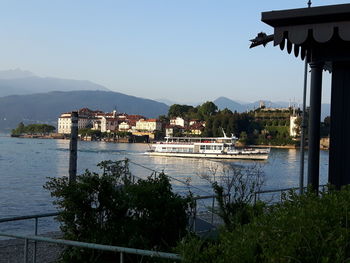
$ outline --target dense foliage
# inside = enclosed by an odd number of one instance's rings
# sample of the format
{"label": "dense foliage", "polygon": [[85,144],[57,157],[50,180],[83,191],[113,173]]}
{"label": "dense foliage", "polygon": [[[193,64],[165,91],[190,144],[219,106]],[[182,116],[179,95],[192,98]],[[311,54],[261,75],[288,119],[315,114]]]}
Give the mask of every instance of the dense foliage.
{"label": "dense foliage", "polygon": [[251,114],[247,113],[242,113],[222,111],[215,115],[208,118],[206,124],[204,132],[204,136],[210,136],[219,137],[223,136],[222,128],[226,132],[229,137],[232,133],[233,134],[238,137],[242,134],[240,133],[245,132],[248,138],[252,140],[254,133],[260,133],[261,127],[253,118]]}
{"label": "dense foliage", "polygon": [[34,124],[24,125],[23,122],[20,122],[17,127],[16,129],[13,129],[11,134],[13,135],[30,134],[38,134],[43,135],[48,134],[54,132],[56,128],[53,126],[46,124]]}
{"label": "dense foliage", "polygon": [[256,144],[273,145],[292,145],[296,143],[296,142],[291,139],[289,132],[289,126],[268,126],[264,127],[264,132],[260,134],[259,135],[256,139]]}
{"label": "dense foliage", "polygon": [[218,111],[218,107],[212,102],[208,101],[196,107],[195,107],[187,105],[183,105],[175,104],[171,106],[170,107],[168,111],[168,118],[177,117],[182,117],[186,119],[193,119],[204,120],[211,116],[215,115]]}
{"label": "dense foliage", "polygon": [[270,207],[266,207],[259,213],[254,214],[249,223],[238,225],[232,230],[226,228],[222,230],[217,240],[205,240],[194,237],[190,237],[182,242],[179,248],[184,258],[184,262],[245,262],[327,262],[349,262],[350,254],[350,232],[349,227],[350,221],[350,188],[348,187],[340,191],[330,191],[322,193],[318,196],[312,190],[301,196],[291,192],[281,204],[277,204]]}
{"label": "dense foliage", "polygon": [[105,138],[127,138],[131,136],[133,134],[130,132],[124,131],[106,132],[101,132],[100,130],[96,130],[89,128],[82,128],[78,130],[78,133],[82,138],[89,137],[93,140],[99,140]]}
{"label": "dense foliage", "polygon": [[[208,101],[196,107],[185,105],[174,104],[170,107],[168,112],[168,116],[161,116],[161,119],[168,122],[170,118],[177,117],[181,117],[188,120],[194,119],[206,122],[202,136],[207,137],[219,137],[223,136],[223,129],[228,136],[232,134],[239,138],[242,145],[247,144],[283,145],[289,145],[297,143],[290,138],[289,129],[290,121],[289,119],[290,115],[294,113],[292,108],[285,110],[276,110],[272,111],[259,109],[253,111],[241,113],[233,112],[227,109],[218,110],[218,107],[212,102]],[[298,118],[299,127],[297,124],[297,129],[300,129],[300,118]],[[176,136],[182,136],[181,132],[176,134]],[[296,113],[300,114],[300,110]]]}
{"label": "dense foliage", "polygon": [[[66,239],[103,244],[161,251],[169,251],[186,234],[187,214],[191,198],[185,198],[173,193],[168,177],[163,174],[152,175],[143,180],[139,179],[135,182],[129,170],[127,161],[104,161],[98,165],[103,171],[101,175],[88,171],[77,177],[77,181],[70,184],[67,177],[51,178],[44,187],[51,191],[51,195],[56,198],[54,203],[61,211],[57,219],[61,224],[61,229]],[[117,259],[119,255],[111,255],[91,250],[84,250],[76,248],[67,248],[62,255],[63,262],[103,262],[108,259]],[[136,259],[128,254],[129,260]]]}

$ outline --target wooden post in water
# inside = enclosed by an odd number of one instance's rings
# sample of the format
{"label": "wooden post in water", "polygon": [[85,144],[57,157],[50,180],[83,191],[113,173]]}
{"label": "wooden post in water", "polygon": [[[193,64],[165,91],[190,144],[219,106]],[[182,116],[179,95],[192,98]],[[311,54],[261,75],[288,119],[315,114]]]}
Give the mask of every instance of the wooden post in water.
{"label": "wooden post in water", "polygon": [[70,152],[69,159],[69,183],[74,182],[76,181],[77,163],[77,147],[78,127],[78,112],[75,111],[71,113],[71,134],[70,141],[69,154]]}

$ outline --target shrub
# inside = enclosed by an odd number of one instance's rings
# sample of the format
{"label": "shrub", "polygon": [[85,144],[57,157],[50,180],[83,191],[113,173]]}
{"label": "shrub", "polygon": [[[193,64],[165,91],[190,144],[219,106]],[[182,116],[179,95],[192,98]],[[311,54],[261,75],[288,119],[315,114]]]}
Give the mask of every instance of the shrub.
{"label": "shrub", "polygon": [[[126,161],[104,161],[97,165],[103,170],[101,175],[88,171],[77,177],[77,181],[70,184],[67,177],[57,178],[51,178],[44,187],[51,191],[51,195],[57,199],[53,202],[61,211],[57,219],[61,224],[61,228],[65,239],[102,244],[157,250],[170,250],[186,234],[187,216],[187,211],[190,198],[185,198],[173,193],[168,177],[163,174],[153,175],[144,180],[140,179],[134,182]],[[62,262],[101,262],[118,256],[90,250],[84,250],[76,248],[68,248],[62,253]]]}
{"label": "shrub", "polygon": [[[272,206],[263,213],[259,214],[248,224],[238,226],[233,230],[222,230],[218,240],[204,246],[202,240],[192,240],[187,244],[182,244],[180,251],[184,257],[184,262],[189,262],[197,256],[202,258],[202,262],[311,262],[348,262],[350,255],[350,233],[349,229],[350,207],[350,191],[349,187],[340,191],[329,191],[318,196],[311,191],[301,196],[291,193],[283,203]],[[193,252],[189,257],[189,248]],[[202,257],[209,254],[207,258]]]}

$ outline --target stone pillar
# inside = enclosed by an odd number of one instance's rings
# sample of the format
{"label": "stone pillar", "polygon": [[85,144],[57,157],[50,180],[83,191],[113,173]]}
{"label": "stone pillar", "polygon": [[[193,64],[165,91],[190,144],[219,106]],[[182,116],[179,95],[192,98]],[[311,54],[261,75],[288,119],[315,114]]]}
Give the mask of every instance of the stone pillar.
{"label": "stone pillar", "polygon": [[311,74],[311,79],[310,102],[309,122],[308,145],[309,148],[308,153],[308,185],[311,185],[313,189],[317,192],[319,187],[319,166],[320,144],[320,126],[321,106],[322,84],[322,80],[323,62],[310,62]]}
{"label": "stone pillar", "polygon": [[345,62],[333,62],[332,71],[331,105],[331,118],[330,141],[329,164],[329,182],[339,190],[343,185],[350,184],[350,61]]}

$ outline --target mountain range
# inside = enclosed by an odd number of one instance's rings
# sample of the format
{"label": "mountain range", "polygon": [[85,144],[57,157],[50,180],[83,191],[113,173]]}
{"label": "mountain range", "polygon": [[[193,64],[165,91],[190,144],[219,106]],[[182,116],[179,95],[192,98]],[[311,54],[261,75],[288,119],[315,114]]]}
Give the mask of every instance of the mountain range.
{"label": "mountain range", "polygon": [[[166,99],[161,99],[158,101],[136,97],[112,91],[101,85],[89,81],[39,77],[29,71],[25,71],[18,69],[12,70],[0,71],[0,131],[8,131],[16,127],[19,122],[23,121],[26,123],[48,123],[56,126],[58,116],[62,113],[87,107],[93,110],[100,110],[109,112],[115,109],[119,112],[125,112],[129,114],[138,114],[148,117],[156,117],[167,113],[169,106],[176,103]],[[242,112],[259,107],[259,101],[251,103],[247,103],[233,100],[225,97],[220,97],[213,101],[220,109],[228,108],[232,111]],[[266,107],[289,107],[289,102],[277,102],[265,101]],[[322,121],[325,117],[330,115],[330,104],[322,104]],[[192,103],[196,106],[203,103]]]}
{"label": "mountain range", "polygon": [[16,127],[18,123],[22,121],[26,123],[48,123],[53,125],[57,125],[57,120],[61,113],[68,112],[86,107],[95,110],[100,110],[110,112],[115,109],[119,112],[125,112],[129,114],[140,114],[146,117],[156,117],[167,113],[169,107],[162,103],[150,100],[127,95],[121,93],[108,91],[54,91],[54,92],[24,95],[15,95],[0,97],[0,130],[9,130]]}
{"label": "mountain range", "polygon": [[62,91],[85,90],[96,90],[111,91],[103,86],[89,81],[83,80],[64,79],[48,77],[43,78],[36,75],[29,71],[25,71],[18,69],[8,70],[0,71],[0,97],[11,95],[24,95],[38,93],[42,93],[54,91]]}

